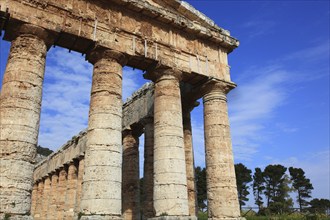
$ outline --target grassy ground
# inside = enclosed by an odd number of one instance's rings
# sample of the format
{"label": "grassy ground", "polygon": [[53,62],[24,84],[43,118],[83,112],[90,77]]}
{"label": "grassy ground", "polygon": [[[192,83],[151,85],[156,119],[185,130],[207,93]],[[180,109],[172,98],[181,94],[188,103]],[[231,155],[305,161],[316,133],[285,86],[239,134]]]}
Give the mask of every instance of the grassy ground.
{"label": "grassy ground", "polygon": [[290,216],[286,215],[282,215],[280,216],[250,216],[245,218],[248,220],[330,220],[330,217],[320,216],[308,216],[298,215]]}
{"label": "grassy ground", "polygon": [[[329,215],[328,217],[324,215],[305,215],[297,213],[296,213],[289,215],[282,215],[264,216],[260,216],[252,215],[255,213],[251,213],[251,215],[245,217],[246,219],[247,220],[330,220],[330,219]],[[199,212],[198,215],[198,219],[201,220],[207,220],[207,213]]]}

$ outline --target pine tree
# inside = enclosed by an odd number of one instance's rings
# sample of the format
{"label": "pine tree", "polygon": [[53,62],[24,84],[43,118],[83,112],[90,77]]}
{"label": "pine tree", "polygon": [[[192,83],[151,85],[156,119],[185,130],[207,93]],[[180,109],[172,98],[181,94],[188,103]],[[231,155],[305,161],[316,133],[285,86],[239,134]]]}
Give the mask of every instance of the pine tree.
{"label": "pine tree", "polygon": [[267,198],[267,208],[270,208],[272,212],[280,212],[285,211],[293,205],[288,193],[289,193],[290,189],[288,185],[289,178],[285,175],[287,168],[281,165],[268,165],[265,169],[263,173],[263,175],[265,182],[266,187],[265,190],[265,194]]}
{"label": "pine tree", "polygon": [[196,167],[195,170],[196,179],[197,193],[197,201],[199,209],[202,211],[206,208],[206,204],[205,203],[207,199],[206,173],[206,169],[204,167],[203,169],[200,167]]}
{"label": "pine tree", "polygon": [[261,209],[263,205],[262,196],[261,196],[263,193],[265,189],[264,183],[263,173],[260,168],[255,168],[255,171],[253,177],[253,189],[255,200],[255,204],[258,206],[259,210]]}
{"label": "pine tree", "polygon": [[250,194],[248,190],[249,189],[248,182],[249,184],[252,180],[252,179],[251,175],[252,171],[242,164],[240,163],[235,165],[236,180],[237,186],[238,196],[240,208],[241,209],[244,204],[245,206],[245,202],[249,200],[247,197]]}
{"label": "pine tree", "polygon": [[310,210],[312,213],[316,213],[329,214],[330,212],[330,200],[328,199],[317,199],[317,198],[310,201]]}
{"label": "pine tree", "polygon": [[295,168],[291,167],[290,166],[289,171],[291,177],[292,183],[293,188],[297,191],[298,195],[297,196],[297,201],[299,205],[300,211],[301,213],[305,207],[309,204],[307,200],[305,199],[311,198],[311,191],[314,189],[310,181],[310,179],[306,178],[305,173],[301,168]]}

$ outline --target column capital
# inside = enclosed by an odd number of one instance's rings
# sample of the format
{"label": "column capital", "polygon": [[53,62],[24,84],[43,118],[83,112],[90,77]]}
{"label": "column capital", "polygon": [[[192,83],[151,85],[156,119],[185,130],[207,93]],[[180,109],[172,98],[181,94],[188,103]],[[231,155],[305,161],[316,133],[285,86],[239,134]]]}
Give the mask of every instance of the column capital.
{"label": "column capital", "polygon": [[217,99],[221,99],[225,101],[227,101],[226,95],[233,89],[236,87],[236,84],[232,83],[233,82],[228,82],[217,80],[211,80],[209,81],[203,85],[201,90],[203,95],[203,101],[204,103],[211,100]]}
{"label": "column capital", "polygon": [[148,70],[146,74],[144,74],[144,78],[152,80],[153,82],[157,82],[164,79],[177,79],[179,82],[182,78],[182,72],[179,70],[175,68],[172,68],[157,64],[152,70]]}
{"label": "column capital", "polygon": [[97,62],[102,59],[107,59],[114,60],[120,64],[122,66],[126,65],[127,61],[127,60],[126,56],[122,53],[118,51],[102,47],[102,46],[97,45],[86,55],[86,59],[91,63],[94,65]]}
{"label": "column capital", "polygon": [[143,132],[143,129],[141,128],[131,128],[129,129],[124,129],[122,132],[122,139],[123,139],[127,136],[129,135],[134,137],[135,138],[139,138]]}
{"label": "column capital", "polygon": [[20,25],[14,29],[13,28],[10,32],[6,37],[11,41],[15,39],[20,36],[27,36],[36,37],[40,39],[46,44],[48,50],[52,45],[53,45],[55,37],[50,32],[43,28],[42,27],[31,24],[22,24]]}

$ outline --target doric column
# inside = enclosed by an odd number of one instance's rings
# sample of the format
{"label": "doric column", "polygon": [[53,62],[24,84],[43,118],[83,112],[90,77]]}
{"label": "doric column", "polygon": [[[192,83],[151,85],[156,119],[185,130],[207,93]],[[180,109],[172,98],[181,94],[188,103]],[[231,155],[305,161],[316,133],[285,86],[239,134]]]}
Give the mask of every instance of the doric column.
{"label": "doric column", "polygon": [[72,162],[69,165],[68,171],[67,186],[66,198],[65,205],[65,210],[66,210],[64,219],[69,220],[73,220],[75,212],[74,214],[74,212],[76,200],[77,182],[78,172],[77,174],[78,169],[77,168],[76,163]]}
{"label": "doric column", "polygon": [[130,130],[125,130],[123,133],[123,157],[122,180],[122,202],[123,220],[140,220],[140,203],[139,168],[139,139],[138,135],[136,135],[134,131]]}
{"label": "doric column", "polygon": [[189,216],[188,204],[186,171],[183,132],[182,118],[181,99],[179,83],[181,73],[172,69],[165,69],[157,68],[154,73],[155,77],[154,110],[154,206],[156,218],[163,215],[172,216]]}
{"label": "doric column", "polygon": [[192,109],[187,107],[183,109],[183,125],[184,139],[185,153],[186,165],[187,183],[188,195],[189,215],[192,216],[197,216],[197,195],[195,179],[195,172],[194,159],[193,144],[192,133],[191,118],[190,113]]}
{"label": "doric column", "polygon": [[47,49],[47,45],[46,40],[49,38],[47,33],[44,29],[31,25],[21,25],[15,35],[16,37],[12,40],[10,52],[3,80],[0,98],[0,144],[1,148],[0,153],[0,189],[0,217],[5,214],[9,214],[13,216],[23,216],[30,212],[31,206],[31,196],[33,181],[34,160],[36,155],[36,149],[38,137],[42,94],[42,88],[44,76],[45,60]]}
{"label": "doric column", "polygon": [[48,219],[57,219],[57,208],[58,188],[58,181],[59,177],[58,172],[56,172],[51,175],[51,189],[49,206],[48,215]]}
{"label": "doric column", "polygon": [[51,188],[51,180],[49,176],[48,175],[45,179],[44,183],[44,187],[43,194],[42,204],[41,219],[47,219],[49,204],[50,198],[49,200]]}
{"label": "doric column", "polygon": [[151,218],[154,217],[153,194],[153,188],[154,180],[153,176],[154,170],[154,135],[154,124],[153,118],[148,118],[144,120],[144,174],[143,181],[144,203],[142,207],[143,215],[143,219]]}
{"label": "doric column", "polygon": [[63,167],[59,172],[59,177],[58,181],[57,194],[56,205],[57,203],[57,219],[64,219],[64,213],[66,209],[65,204],[67,189],[67,178],[68,174],[67,171],[67,167]]}
{"label": "doric column", "polygon": [[75,214],[79,213],[80,211],[81,196],[82,192],[82,185],[84,169],[84,158],[81,158],[79,161],[78,171],[77,186],[76,197],[75,210]]}
{"label": "doric column", "polygon": [[82,220],[87,219],[107,219],[116,217],[121,218],[122,213],[121,206],[122,162],[122,67],[125,62],[125,58],[121,53],[100,48],[96,48],[89,54],[88,59],[94,66],[92,85],[86,148],[85,157],[85,162],[83,182],[83,191],[81,204]]}
{"label": "doric column", "polygon": [[38,184],[37,201],[36,206],[35,215],[33,216],[35,220],[41,219],[42,210],[43,194],[44,186],[44,182],[42,179]]}
{"label": "doric column", "polygon": [[222,82],[213,82],[215,83],[210,83],[206,86],[207,90],[203,98],[204,108],[204,126],[205,140],[206,162],[207,189],[208,205],[208,218],[216,220],[229,219],[239,219],[240,215],[234,166],[229,124],[226,94],[236,85]]}
{"label": "doric column", "polygon": [[31,198],[31,216],[34,216],[36,208],[37,199],[38,195],[37,196],[38,192],[38,184],[36,183],[34,183],[33,186]]}

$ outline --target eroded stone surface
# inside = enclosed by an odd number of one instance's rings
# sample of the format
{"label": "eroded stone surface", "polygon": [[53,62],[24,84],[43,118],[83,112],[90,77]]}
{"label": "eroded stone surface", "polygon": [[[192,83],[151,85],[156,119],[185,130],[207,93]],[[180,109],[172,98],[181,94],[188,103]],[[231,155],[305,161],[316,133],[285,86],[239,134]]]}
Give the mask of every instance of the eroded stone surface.
{"label": "eroded stone surface", "polygon": [[78,179],[78,172],[77,165],[73,162],[71,163],[70,164],[68,169],[67,188],[66,199],[65,204],[65,208],[64,219],[69,220],[73,220],[74,218],[75,212],[75,208],[77,191],[78,185],[77,187]]}
{"label": "eroded stone surface", "polygon": [[208,204],[208,215],[210,219],[239,219],[240,213],[238,201],[236,181],[233,157],[230,134],[230,129],[229,125],[226,95],[227,89],[225,84],[218,84],[214,85],[210,85],[211,88],[204,97],[204,131],[205,137],[206,159],[207,192]]}
{"label": "eroded stone surface", "polygon": [[45,59],[47,48],[44,40],[35,35],[22,33],[12,42],[2,86],[0,101],[0,128],[1,132],[0,139],[1,150],[0,161],[0,189],[0,213],[23,215],[30,212],[31,204],[32,178],[34,165],[33,165],[36,152],[36,146],[38,137],[41,103],[42,87],[44,75]]}
{"label": "eroded stone surface", "polygon": [[[95,213],[107,216],[121,216],[121,205],[122,161],[122,133],[121,135],[122,126],[122,63],[110,56],[101,56],[99,53],[90,55],[100,56],[96,59],[93,56],[94,66],[88,127],[83,181],[82,191],[81,210],[87,216]],[[106,50],[103,55],[107,55]]]}
{"label": "eroded stone surface", "polygon": [[[159,77],[155,83],[154,117],[154,202],[155,216],[159,216],[165,213],[171,216],[188,216],[189,213],[188,208],[187,182],[186,175],[185,158],[182,121],[181,97],[180,93],[178,73],[166,70],[166,75],[160,72],[156,73]],[[157,71],[163,71],[162,69]]]}
{"label": "eroded stone surface", "polygon": [[154,123],[153,118],[147,118],[144,122],[145,131],[144,136],[145,139],[144,144],[144,183],[143,181],[144,187],[144,202],[142,212],[143,210],[143,219],[150,218],[155,216],[153,202],[153,194],[154,176],[153,178],[154,172],[154,138]]}
{"label": "eroded stone surface", "polygon": [[139,169],[139,140],[138,136],[134,134],[131,130],[126,130],[123,134],[123,163],[122,174],[123,178],[122,187],[122,204],[123,220],[140,220],[140,191],[139,180],[140,182],[139,174],[140,170]]}
{"label": "eroded stone surface", "polygon": [[192,135],[192,130],[190,114],[190,109],[184,109],[183,112],[183,123],[184,135],[185,157],[186,166],[187,182],[188,195],[189,215],[192,216],[197,216],[197,195],[195,179],[195,175],[194,156],[193,148]]}

